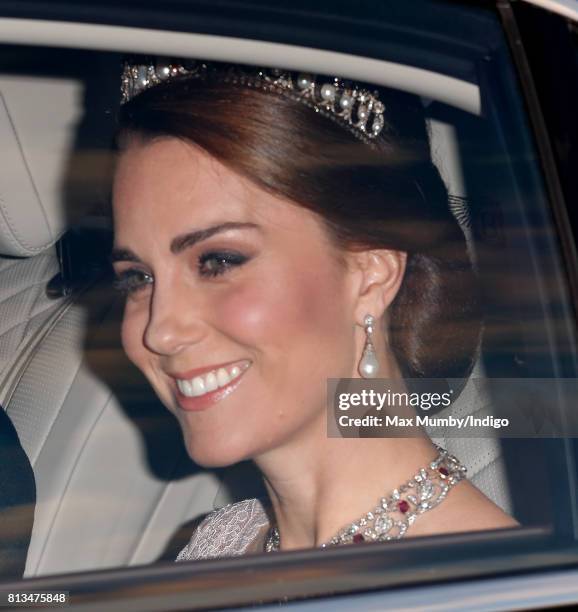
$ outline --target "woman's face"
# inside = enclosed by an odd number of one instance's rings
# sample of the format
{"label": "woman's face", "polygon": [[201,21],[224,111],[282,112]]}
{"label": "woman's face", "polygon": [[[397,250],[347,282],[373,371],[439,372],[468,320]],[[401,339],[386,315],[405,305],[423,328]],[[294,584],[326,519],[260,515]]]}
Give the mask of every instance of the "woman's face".
{"label": "woman's face", "polygon": [[162,401],[180,422],[190,455],[200,465],[226,465],[256,456],[291,442],[325,422],[326,378],[355,376],[356,360],[354,306],[350,274],[339,261],[318,218],[311,212],[264,192],[200,150],[177,139],[167,138],[145,144],[136,140],[119,158],[114,187],[115,250],[112,257],[120,285],[128,291],[121,337],[127,355],[146,376]]}

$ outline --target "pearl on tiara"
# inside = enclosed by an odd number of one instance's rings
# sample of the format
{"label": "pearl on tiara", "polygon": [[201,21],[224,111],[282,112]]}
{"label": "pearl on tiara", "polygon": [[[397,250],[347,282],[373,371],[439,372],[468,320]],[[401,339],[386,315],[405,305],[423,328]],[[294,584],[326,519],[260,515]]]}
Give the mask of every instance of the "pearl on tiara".
{"label": "pearl on tiara", "polygon": [[121,82],[121,103],[124,104],[140,93],[169,79],[178,78],[213,80],[271,91],[287,95],[340,124],[357,137],[365,142],[369,143],[381,133],[385,124],[384,117],[385,105],[379,100],[377,91],[372,92],[359,84],[334,77],[323,77],[319,75],[292,72],[278,69],[265,69],[214,62],[158,59],[145,64],[125,62]]}

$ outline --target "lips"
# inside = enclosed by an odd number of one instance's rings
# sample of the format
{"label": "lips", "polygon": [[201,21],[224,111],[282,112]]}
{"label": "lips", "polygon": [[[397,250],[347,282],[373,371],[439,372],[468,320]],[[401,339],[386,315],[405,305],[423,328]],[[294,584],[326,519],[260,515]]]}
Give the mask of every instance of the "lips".
{"label": "lips", "polygon": [[176,380],[177,400],[182,409],[189,411],[203,409],[229,395],[236,387],[251,364],[250,360],[242,360],[234,362],[196,369],[172,376]]}

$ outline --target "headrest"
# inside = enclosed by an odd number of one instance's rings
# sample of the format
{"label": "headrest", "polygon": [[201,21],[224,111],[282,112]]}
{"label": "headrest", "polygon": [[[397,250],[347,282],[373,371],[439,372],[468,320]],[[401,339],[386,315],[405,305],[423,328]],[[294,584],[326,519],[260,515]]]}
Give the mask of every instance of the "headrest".
{"label": "headrest", "polygon": [[64,188],[76,128],[82,109],[82,91],[80,83],[72,80],[0,75],[0,255],[27,257],[40,253],[54,244],[67,228],[69,221],[65,207],[66,196]]}

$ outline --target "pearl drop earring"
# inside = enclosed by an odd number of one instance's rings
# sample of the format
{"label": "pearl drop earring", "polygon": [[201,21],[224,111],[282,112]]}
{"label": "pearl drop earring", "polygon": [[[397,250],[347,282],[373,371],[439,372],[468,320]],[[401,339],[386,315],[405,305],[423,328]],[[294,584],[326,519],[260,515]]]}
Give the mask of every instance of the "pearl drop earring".
{"label": "pearl drop earring", "polygon": [[379,366],[373,343],[373,326],[375,321],[374,317],[370,315],[366,315],[364,322],[366,337],[365,347],[358,367],[359,374],[364,378],[376,378],[378,374]]}

